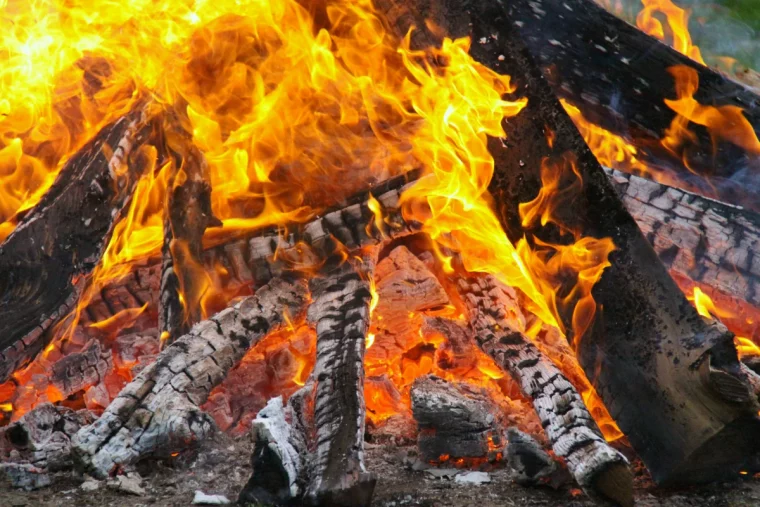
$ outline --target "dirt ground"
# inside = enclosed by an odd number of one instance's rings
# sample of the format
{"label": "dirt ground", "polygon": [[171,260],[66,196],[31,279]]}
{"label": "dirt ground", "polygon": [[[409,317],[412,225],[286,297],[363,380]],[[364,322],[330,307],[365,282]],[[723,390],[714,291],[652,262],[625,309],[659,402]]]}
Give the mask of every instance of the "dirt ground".
{"label": "dirt ground", "polygon": [[[83,478],[76,473],[62,473],[56,476],[51,486],[31,492],[12,490],[6,485],[0,486],[0,507],[38,506],[42,507],[65,506],[142,506],[175,507],[191,505],[196,489],[208,494],[222,494],[234,502],[251,472],[249,457],[253,446],[249,436],[235,440],[220,434],[195,451],[179,455],[171,463],[157,462],[144,463],[138,467],[144,493],[138,496],[119,491],[102,482],[94,492],[82,490]],[[368,445],[366,461],[368,466],[379,478],[373,503],[377,507],[399,507],[414,506],[437,507],[555,506],[580,507],[596,505],[579,491],[568,486],[556,491],[546,488],[527,488],[515,484],[506,469],[490,471],[491,483],[478,485],[462,484],[446,478],[435,478],[425,471],[414,471],[409,468],[408,452],[395,446]],[[653,487],[643,471],[638,473],[636,491],[636,505],[644,507],[664,506],[669,507],[719,507],[760,506],[760,479],[747,479],[682,490],[666,490]]]}

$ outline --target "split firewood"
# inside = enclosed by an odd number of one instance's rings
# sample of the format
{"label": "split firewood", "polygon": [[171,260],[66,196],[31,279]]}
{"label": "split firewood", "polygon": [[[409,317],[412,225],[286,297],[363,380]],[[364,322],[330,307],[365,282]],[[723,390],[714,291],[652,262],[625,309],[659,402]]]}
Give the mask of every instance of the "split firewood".
{"label": "split firewood", "polygon": [[457,279],[457,285],[469,312],[470,321],[480,347],[519,383],[524,395],[531,399],[555,454],[565,460],[570,472],[581,487],[590,494],[626,505],[633,505],[632,476],[626,457],[608,445],[576,389],[548,358],[543,355],[523,332],[521,325],[524,319],[510,317],[522,314],[514,290],[498,282],[492,275]]}
{"label": "split firewood", "polygon": [[[5,459],[21,465],[28,464],[44,472],[53,472],[70,468],[72,464],[71,449],[71,439],[79,429],[95,420],[95,416],[87,410],[75,411],[63,406],[55,406],[49,403],[45,403],[36,407],[18,420],[0,430],[0,451]],[[10,459],[11,453],[15,453],[14,457]]]}
{"label": "split firewood", "polygon": [[166,457],[205,437],[214,429],[213,420],[199,408],[206,400],[211,390],[223,380],[229,370],[237,364],[247,351],[267,334],[286,322],[285,315],[295,319],[304,312],[308,295],[303,281],[290,281],[277,278],[258,290],[255,295],[248,298],[193,327],[190,332],[162,351],[155,362],[145,368],[111,403],[97,422],[79,431],[73,441],[73,450],[78,461],[86,471],[100,478],[106,477],[116,469],[131,465],[148,456]]}
{"label": "split firewood", "polygon": [[[746,459],[760,450],[760,423],[757,402],[737,403],[719,395],[705,382],[699,367],[710,356],[710,367],[740,378],[732,335],[702,319],[677,286],[614,191],[602,169],[542,75],[514,24],[520,21],[498,2],[471,4],[472,38],[485,43],[471,45],[472,57],[498,71],[509,72],[516,86],[514,96],[528,98],[526,107],[505,125],[506,141],[493,140],[488,146],[495,160],[494,176],[489,187],[501,223],[512,242],[524,237],[549,244],[567,245],[579,238],[609,238],[616,247],[592,293],[597,309],[593,323],[582,337],[573,337],[575,305],[560,305],[558,316],[571,342],[575,343],[578,360],[587,377],[592,379],[608,410],[658,483],[712,481],[719,477],[732,477],[745,467]],[[542,168],[548,163],[578,175],[580,182],[577,193],[552,210],[552,220],[523,225],[518,205],[535,200],[542,185]],[[569,177],[559,183],[558,194],[567,196]]]}
{"label": "split firewood", "polygon": [[[674,155],[659,142],[677,114],[663,102],[676,97],[676,81],[668,68],[682,66],[692,69],[698,80],[698,91],[694,97],[701,105],[737,107],[755,131],[760,130],[760,97],[757,92],[698,63],[613,15],[592,0],[511,0],[500,3],[508,14],[499,24],[500,29],[517,31],[533,58],[542,68],[555,93],[578,106],[589,120],[624,138],[638,149],[638,156],[658,167],[667,167],[679,174],[679,179],[693,184],[726,202],[737,203],[760,211],[754,190],[759,182],[755,152],[749,152],[711,134],[707,129],[690,127],[696,143],[690,153],[688,172],[680,155]],[[693,172],[705,177],[699,180]],[[719,150],[713,148],[719,142]]]}
{"label": "split firewood", "polygon": [[283,404],[282,397],[277,397],[270,400],[265,408],[258,413],[253,423],[255,446],[251,460],[253,474],[239,496],[239,503],[277,505],[293,503],[302,498],[308,482],[308,465],[311,459],[308,444],[313,422],[310,416],[313,412],[314,396],[314,383],[308,383],[290,397],[287,404]]}
{"label": "split firewood", "polygon": [[696,282],[707,285],[760,308],[760,215],[736,206],[719,202],[640,177],[606,169],[612,183],[630,212],[666,267],[682,274]]}
{"label": "split firewood", "polygon": [[309,467],[309,483],[306,493],[307,501],[321,505],[346,506],[370,506],[376,478],[366,470],[364,463],[365,402],[364,395],[364,361],[365,345],[370,323],[370,283],[368,279],[373,261],[365,259],[363,265],[355,268],[351,262],[346,262],[309,281],[313,299],[307,314],[307,320],[317,328],[317,358],[311,378],[316,382],[314,408],[314,428],[315,436],[314,451]]}
{"label": "split firewood", "polygon": [[136,183],[149,161],[140,148],[149,131],[145,109],[137,107],[125,116],[103,128],[94,138],[69,159],[53,184],[37,205],[27,213],[0,247],[0,383],[6,381],[11,373],[34,358],[50,338],[48,329],[66,315],[75,303],[83,287],[83,277],[96,266],[122,210],[127,207]]}
{"label": "split firewood", "polygon": [[159,303],[159,328],[162,339],[162,346],[167,346],[178,337],[187,333],[192,325],[201,319],[200,299],[205,275],[202,263],[203,250],[202,239],[207,227],[222,225],[213,215],[211,209],[211,189],[207,176],[208,168],[204,155],[182,135],[176,134],[179,140],[167,139],[168,149],[173,155],[178,169],[172,180],[164,224],[163,259]]}
{"label": "split firewood", "polygon": [[413,414],[418,426],[418,448],[422,459],[426,462],[446,463],[460,458],[486,460],[493,463],[502,458],[506,440],[506,413],[486,389],[464,383],[452,383],[433,375],[428,375],[415,380],[410,392]]}

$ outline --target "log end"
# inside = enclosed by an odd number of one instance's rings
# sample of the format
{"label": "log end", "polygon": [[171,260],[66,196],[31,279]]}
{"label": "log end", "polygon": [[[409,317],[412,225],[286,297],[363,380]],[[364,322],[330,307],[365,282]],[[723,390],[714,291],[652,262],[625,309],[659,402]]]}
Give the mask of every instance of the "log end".
{"label": "log end", "polygon": [[626,463],[619,462],[612,464],[597,474],[592,484],[592,488],[595,493],[601,497],[623,507],[633,507],[634,503],[633,492],[633,475],[629,467]]}

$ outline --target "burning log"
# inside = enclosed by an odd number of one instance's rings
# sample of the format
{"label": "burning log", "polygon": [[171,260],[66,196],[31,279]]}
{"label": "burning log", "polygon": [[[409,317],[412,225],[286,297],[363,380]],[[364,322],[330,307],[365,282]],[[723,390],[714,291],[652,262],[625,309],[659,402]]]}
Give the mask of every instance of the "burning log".
{"label": "burning log", "polygon": [[520,384],[523,394],[531,400],[556,455],[566,460],[569,471],[584,490],[623,505],[633,505],[632,478],[626,458],[607,444],[578,392],[556,366],[537,349],[523,333],[521,327],[524,323],[514,290],[502,284],[490,275],[476,278],[460,278],[457,283],[470,315],[470,321],[480,347],[514,378]]}
{"label": "burning log", "polygon": [[310,280],[313,301],[308,310],[308,320],[317,327],[317,357],[312,377],[316,383],[314,407],[315,448],[309,468],[309,483],[306,494],[310,502],[321,505],[352,506],[370,506],[376,478],[365,470],[363,450],[365,425],[364,370],[365,343],[370,323],[370,307],[371,293],[366,268],[355,268],[347,261],[321,277]]}
{"label": "burning log", "polygon": [[[526,107],[505,125],[508,149],[495,139],[489,146],[496,162],[495,173],[489,189],[501,206],[499,210],[506,233],[514,242],[528,234],[549,244],[566,244],[555,222],[583,237],[611,238],[617,248],[609,257],[612,266],[606,268],[591,292],[596,304],[603,308],[577,345],[577,357],[587,376],[593,378],[603,401],[658,483],[693,482],[735,476],[760,444],[756,402],[738,403],[720,396],[698,371],[705,361],[737,379],[742,379],[731,334],[703,320],[682,294],[614,192],[603,171],[553,94],[513,26],[516,21],[495,3],[479,4],[473,13],[473,37],[486,43],[472,45],[473,56],[496,69],[507,68],[516,80],[518,96],[529,99]],[[541,186],[540,170],[545,160],[563,161],[569,152],[575,156],[575,169],[582,182],[579,193],[556,210],[558,215],[545,225],[536,224],[528,231],[523,227],[518,205],[535,198]],[[560,317],[573,341],[573,304],[560,310]],[[553,135],[545,137],[549,127]]]}
{"label": "burning log", "polygon": [[99,341],[93,339],[81,352],[73,353],[62,358],[53,365],[51,379],[51,384],[59,390],[63,397],[82,391],[91,386],[98,384],[113,367],[113,357],[111,351],[102,349]]}
{"label": "burning log", "polygon": [[212,419],[198,407],[206,401],[211,389],[222,381],[227,373],[243,357],[244,353],[268,333],[285,322],[283,314],[295,318],[304,311],[307,295],[305,284],[300,281],[288,281],[277,278],[258,290],[256,294],[192,328],[190,332],[162,351],[154,363],[145,368],[119,395],[95,423],[82,429],[73,439],[73,450],[78,461],[90,473],[102,479],[120,467],[128,466],[148,456],[167,456],[204,437],[212,431],[214,426]]}
{"label": "burning log", "polygon": [[23,217],[16,228],[0,247],[0,383],[6,381],[12,372],[29,362],[46,344],[50,327],[67,314],[77,300],[83,285],[82,275],[88,274],[97,264],[121,212],[129,203],[135,184],[148,162],[139,149],[148,134],[147,121],[143,108],[136,108],[130,113],[105,127],[66,163],[55,182],[38,204]]}
{"label": "burning log", "polygon": [[754,191],[760,182],[757,176],[757,147],[736,139],[732,140],[744,148],[723,142],[715,154],[710,132],[701,128],[693,129],[698,138],[689,168],[709,177],[712,181],[699,181],[686,171],[680,156],[671,153],[659,142],[677,114],[663,102],[677,97],[675,79],[668,69],[675,66],[684,66],[692,70],[698,78],[699,87],[694,96],[698,103],[713,106],[731,106],[743,111],[743,115],[755,131],[760,128],[760,98],[755,92],[692,60],[609,13],[591,0],[520,0],[501,3],[509,16],[499,28],[506,31],[508,24],[520,33],[522,40],[536,62],[544,68],[544,73],[557,95],[578,106],[588,120],[629,140],[644,158],[679,172],[679,177],[709,192],[716,191],[721,201],[741,204],[758,209]]}
{"label": "burning log", "polygon": [[412,411],[419,429],[417,442],[421,457],[425,462],[441,462],[454,461],[460,458],[493,462],[501,459],[505,445],[506,427],[506,416],[503,409],[485,389],[463,383],[451,383],[439,377],[429,375],[415,380],[411,390]]}
{"label": "burning log", "polygon": [[760,306],[760,216],[745,209],[705,198],[695,194],[663,185],[647,179],[607,169],[610,180],[630,212],[666,267],[683,275],[696,282],[707,285],[756,306]]}
{"label": "burning log", "polygon": [[159,326],[163,346],[170,344],[174,339],[187,333],[192,325],[200,320],[200,290],[198,285],[203,283],[204,275],[202,268],[203,245],[202,240],[206,228],[210,226],[220,226],[221,222],[212,215],[210,199],[211,189],[206,177],[207,165],[202,153],[182,137],[180,150],[174,153],[179,168],[174,178],[168,201],[165,220],[159,315]]}

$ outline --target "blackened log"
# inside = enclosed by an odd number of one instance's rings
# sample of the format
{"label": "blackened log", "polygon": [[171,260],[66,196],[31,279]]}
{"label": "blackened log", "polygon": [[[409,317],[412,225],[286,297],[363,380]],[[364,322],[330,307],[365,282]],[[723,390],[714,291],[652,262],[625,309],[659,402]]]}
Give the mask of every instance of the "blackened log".
{"label": "blackened log", "polygon": [[[658,483],[709,481],[736,475],[760,446],[757,402],[737,403],[720,397],[703,379],[698,367],[709,359],[714,367],[741,378],[731,333],[702,319],[678,288],[615,193],[604,172],[567,116],[514,28],[515,20],[508,17],[500,2],[473,5],[473,38],[485,43],[472,45],[472,56],[495,69],[513,75],[517,96],[529,99],[521,113],[505,123],[507,141],[494,140],[488,145],[495,159],[495,173],[489,188],[499,206],[498,212],[508,237],[514,242],[528,234],[547,243],[566,244],[574,240],[571,234],[563,237],[553,223],[523,229],[518,204],[534,200],[541,186],[541,163],[547,160],[559,162],[572,153],[582,182],[580,194],[556,211],[555,220],[584,237],[611,238],[617,248],[609,257],[611,263],[591,292],[601,309],[587,333],[576,341],[578,359],[588,378],[595,379],[595,385],[609,411]],[[572,304],[561,310],[560,317],[572,341]],[[547,140],[547,128],[553,132],[553,143]]]}
{"label": "blackened log", "polygon": [[81,391],[102,381],[106,374],[113,370],[113,356],[110,350],[102,348],[99,340],[92,340],[82,351],[66,355],[53,365],[50,379],[52,385],[56,387],[64,398]]}
{"label": "blackened log", "polygon": [[161,352],[155,362],[143,369],[138,376],[121,391],[95,423],[79,431],[73,440],[73,451],[80,465],[89,473],[102,479],[120,467],[131,465],[148,456],[167,457],[173,452],[180,451],[208,435],[214,428],[213,420],[200,409],[210,392],[258,341],[285,322],[284,314],[296,319],[305,309],[307,291],[304,282],[275,279],[244,300],[211,318],[196,325],[189,332]]}
{"label": "blackened log", "polygon": [[213,215],[211,209],[211,189],[207,176],[208,170],[205,156],[182,135],[176,134],[179,139],[167,142],[178,168],[171,182],[168,203],[165,210],[162,271],[159,303],[159,327],[163,346],[170,344],[178,337],[187,333],[192,325],[201,319],[200,300],[203,280],[202,265],[203,248],[202,239],[207,227],[222,225]]}
{"label": "blackened log", "polygon": [[484,275],[478,277],[458,278],[457,285],[469,312],[470,322],[479,346],[519,383],[524,396],[531,400],[556,455],[564,459],[570,472],[582,488],[590,494],[625,505],[633,505],[632,476],[625,457],[607,444],[596,423],[586,407],[581,396],[553,362],[541,353],[520,328],[520,321],[510,316],[520,313],[515,291],[499,282],[492,276]]}
{"label": "blackened log", "polygon": [[667,268],[703,285],[707,285],[760,308],[760,215],[743,208],[720,202],[636,176],[605,169],[623,202]]}
{"label": "blackened log", "polygon": [[77,300],[83,285],[83,279],[98,263],[122,210],[127,207],[136,183],[148,162],[139,148],[149,133],[148,121],[142,108],[136,109],[105,127],[67,162],[53,184],[40,201],[21,221],[0,247],[0,383],[6,381],[12,372],[29,362],[46,344],[50,337],[46,331],[68,313]]}
{"label": "blackened log", "polygon": [[[678,65],[694,68],[699,79],[699,87],[694,98],[701,104],[717,106],[730,105],[743,109],[746,118],[756,131],[760,128],[760,97],[752,90],[692,60],[606,11],[592,0],[511,0],[501,3],[509,14],[494,34],[506,30],[517,30],[535,61],[541,66],[555,93],[579,107],[588,120],[630,141],[639,151],[639,158],[658,167],[676,171],[680,178],[709,195],[715,195],[722,201],[736,203],[760,209],[755,195],[760,184],[758,151],[749,152],[727,142],[719,142],[717,153],[713,154],[713,143],[707,131],[702,126],[689,125],[698,138],[694,152],[689,151],[690,167],[698,176],[686,170],[680,156],[669,153],[659,141],[677,114],[664,103],[664,99],[676,99],[675,82],[667,68]],[[509,67],[504,64],[503,68],[509,74]]]}
{"label": "blackened log", "polygon": [[307,502],[318,505],[343,506],[370,506],[376,480],[375,476],[367,472],[364,463],[365,404],[364,395],[364,363],[365,343],[370,323],[370,284],[368,279],[371,261],[367,260],[365,264],[356,268],[348,261],[309,281],[313,299],[307,314],[308,321],[315,325],[317,333],[317,357],[312,376],[316,383],[314,408],[315,448],[309,471],[309,484],[306,492]]}
{"label": "blackened log", "polygon": [[417,443],[421,458],[426,462],[435,462],[445,466],[448,461],[461,458],[484,460],[494,462],[502,458],[506,440],[506,413],[485,388],[475,386],[464,383],[451,383],[433,374],[415,379],[410,392],[412,411],[419,430]]}

